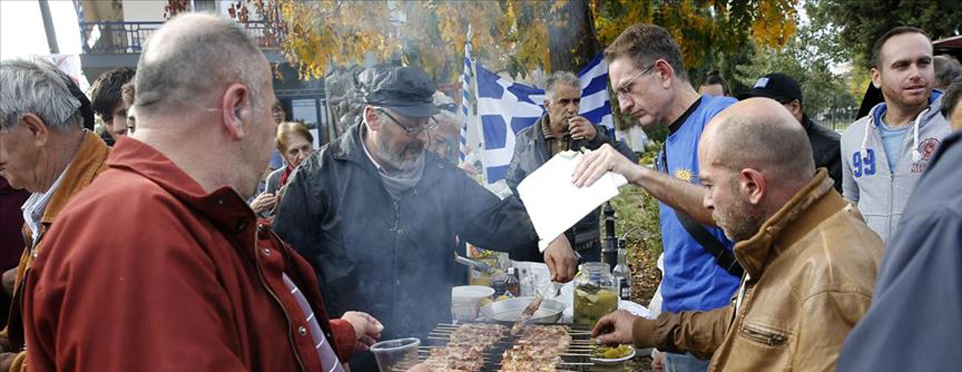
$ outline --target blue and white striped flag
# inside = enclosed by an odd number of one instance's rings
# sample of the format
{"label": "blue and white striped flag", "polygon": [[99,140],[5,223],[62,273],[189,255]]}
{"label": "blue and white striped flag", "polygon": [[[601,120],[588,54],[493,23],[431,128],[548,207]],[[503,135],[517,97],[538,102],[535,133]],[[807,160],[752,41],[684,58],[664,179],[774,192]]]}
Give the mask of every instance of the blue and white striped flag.
{"label": "blue and white striped flag", "polygon": [[463,123],[460,134],[460,138],[459,159],[463,162],[466,156],[468,147],[467,138],[468,127],[472,117],[470,110],[472,99],[471,83],[473,79],[472,57],[471,30],[470,24],[468,28],[465,46],[464,69],[462,75],[462,99],[461,108],[463,119]]}
{"label": "blue and white striped flag", "polygon": [[[477,64],[478,104],[478,113],[481,118],[481,129],[483,137],[483,146],[482,159],[487,183],[492,184],[504,178],[513,155],[516,133],[533,124],[543,115],[544,90],[517,83],[500,77]],[[578,74],[582,90],[580,114],[596,125],[601,125],[608,129],[608,135],[614,138],[614,129],[607,85],[608,74],[603,54],[599,54]]]}
{"label": "blue and white striped flag", "polygon": [[478,104],[483,139],[482,160],[485,170],[485,179],[488,184],[492,184],[504,178],[513,155],[516,133],[533,124],[542,116],[544,109],[541,104],[544,99],[544,90],[531,87],[502,78],[477,64]]}
{"label": "blue and white striped flag", "polygon": [[609,137],[614,138],[614,127],[611,108],[610,97],[607,89],[608,85],[608,72],[603,53],[599,53],[589,64],[578,73],[582,91],[579,113],[594,124],[603,126],[607,129]]}

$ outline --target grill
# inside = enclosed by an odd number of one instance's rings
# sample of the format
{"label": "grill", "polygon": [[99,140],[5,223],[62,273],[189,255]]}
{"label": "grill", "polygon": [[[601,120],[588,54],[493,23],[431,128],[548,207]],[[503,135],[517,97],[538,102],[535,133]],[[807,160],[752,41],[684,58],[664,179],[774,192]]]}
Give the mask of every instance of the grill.
{"label": "grill", "polygon": [[[425,344],[417,348],[420,362],[441,362],[440,366],[432,364],[432,370],[436,372],[456,371],[461,372],[477,371],[486,372],[510,371],[537,372],[545,371],[576,372],[601,370],[591,361],[591,354],[596,345],[590,338],[591,329],[586,326],[562,323],[537,324],[528,326],[523,334],[512,336],[507,327],[491,323],[472,323],[454,324],[438,324],[430,333]],[[562,342],[564,332],[570,339],[568,347],[561,350],[556,349]],[[458,347],[458,353],[446,353],[444,349],[449,346]],[[505,360],[506,351],[510,351],[510,360]],[[440,354],[430,361],[432,354]],[[403,368],[395,371],[403,372]]]}

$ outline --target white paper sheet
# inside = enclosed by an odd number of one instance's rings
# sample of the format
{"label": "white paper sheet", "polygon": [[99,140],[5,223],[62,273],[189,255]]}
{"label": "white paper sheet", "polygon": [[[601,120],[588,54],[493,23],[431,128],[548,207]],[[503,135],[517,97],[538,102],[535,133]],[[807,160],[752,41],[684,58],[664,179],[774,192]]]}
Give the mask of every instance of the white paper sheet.
{"label": "white paper sheet", "polygon": [[605,174],[589,187],[576,188],[571,180],[576,166],[583,154],[571,151],[567,151],[558,154],[528,176],[518,186],[518,193],[526,208],[540,239],[539,246],[542,253],[549,243],[573,226],[587,214],[618,194],[618,187],[627,184],[627,180],[622,175],[610,172]]}

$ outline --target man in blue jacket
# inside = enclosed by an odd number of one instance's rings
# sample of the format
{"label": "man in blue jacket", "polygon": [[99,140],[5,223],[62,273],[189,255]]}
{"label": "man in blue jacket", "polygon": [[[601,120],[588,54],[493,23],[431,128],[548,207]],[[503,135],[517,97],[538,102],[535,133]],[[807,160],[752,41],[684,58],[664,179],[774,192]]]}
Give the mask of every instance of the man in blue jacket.
{"label": "man in blue jacket", "polygon": [[[657,171],[631,162],[607,143],[584,158],[574,179],[577,187],[590,184],[609,170],[625,175],[629,181],[644,188],[659,200],[661,230],[663,238],[665,272],[662,282],[663,312],[705,311],[729,305],[731,296],[739,285],[740,269],[731,252],[732,242],[716,227],[709,210],[702,205],[705,189],[699,184],[697,146],[703,129],[714,116],[737,101],[730,97],[700,96],[690,84],[678,45],[665,29],[655,25],[637,24],[625,30],[605,51],[611,82],[617,93],[621,111],[634,117],[642,126],[663,125],[668,127],[669,134],[658,160]],[[688,354],[666,354],[667,369],[679,371],[706,371],[709,363]]]}
{"label": "man in blue jacket", "polygon": [[945,139],[909,199],[898,230],[887,252],[877,280],[874,300],[869,311],[846,340],[838,366],[839,371],[950,371],[962,368],[962,354],[954,341],[962,331],[962,195],[959,191],[962,175],[958,169],[962,156],[962,79],[956,79],[943,98],[941,114],[950,120],[954,133]]}

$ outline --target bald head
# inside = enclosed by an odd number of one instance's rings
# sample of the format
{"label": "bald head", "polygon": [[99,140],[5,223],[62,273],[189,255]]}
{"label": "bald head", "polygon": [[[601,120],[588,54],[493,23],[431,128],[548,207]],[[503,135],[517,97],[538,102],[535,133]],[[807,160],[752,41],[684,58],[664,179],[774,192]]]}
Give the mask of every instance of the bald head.
{"label": "bald head", "polygon": [[718,114],[706,127],[699,147],[706,146],[707,161],[715,165],[734,170],[749,168],[756,169],[770,175],[780,182],[799,182],[803,184],[812,178],[815,170],[811,146],[804,129],[784,106],[773,100],[765,98],[752,98],[737,103]]}
{"label": "bald head", "polygon": [[754,235],[766,220],[780,209],[814,177],[814,165],[811,148],[805,132],[793,116],[784,106],[773,100],[765,98],[751,98],[731,106],[714,117],[702,134],[698,147],[699,177],[707,190],[703,201],[705,208],[711,210],[713,218],[731,239],[738,241],[747,239]]}
{"label": "bald head", "polygon": [[[246,85],[255,101],[263,95],[258,91],[269,77],[262,72],[269,63],[251,38],[233,21],[216,15],[197,13],[190,13],[176,18],[168,22],[150,38],[145,46],[139,62],[135,90],[135,100],[138,114],[146,116],[170,113],[180,113],[186,110],[220,106],[210,106],[230,84],[238,83]],[[259,105],[264,102],[253,102]]]}

